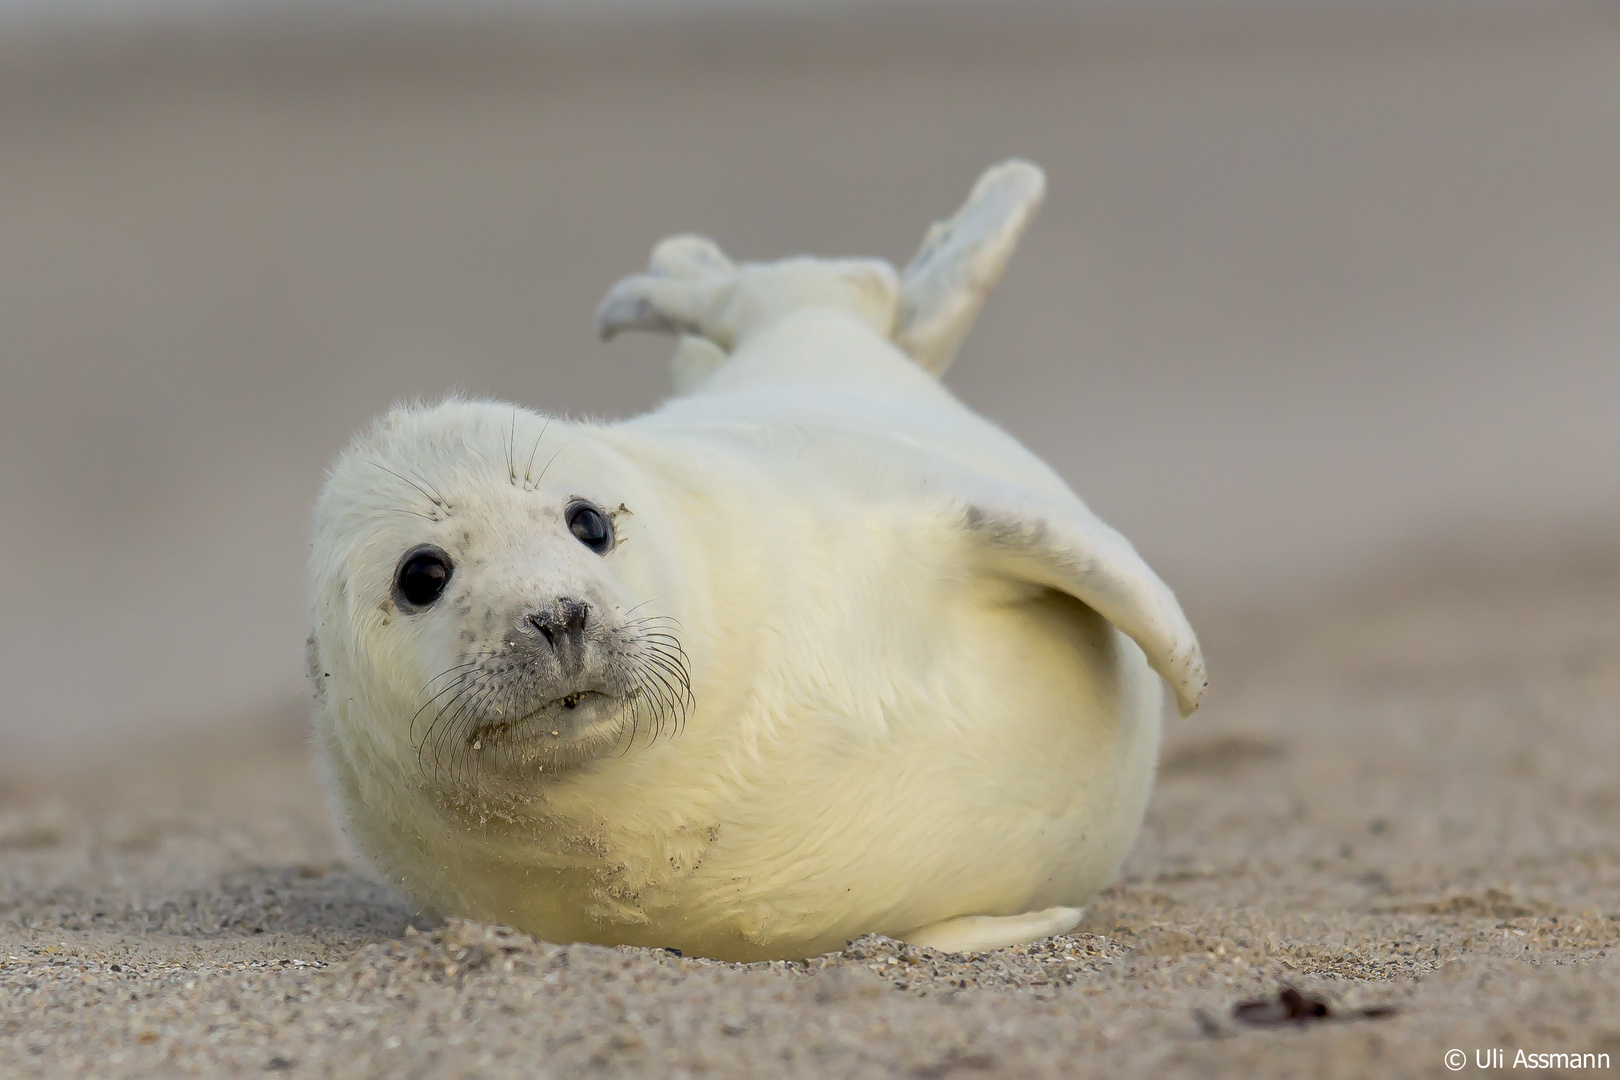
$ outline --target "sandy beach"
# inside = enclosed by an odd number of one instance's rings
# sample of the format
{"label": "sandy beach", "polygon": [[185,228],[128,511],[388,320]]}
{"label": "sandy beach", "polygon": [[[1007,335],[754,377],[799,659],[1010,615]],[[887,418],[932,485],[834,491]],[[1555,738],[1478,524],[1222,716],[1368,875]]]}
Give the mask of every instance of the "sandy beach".
{"label": "sandy beach", "polygon": [[[1574,6],[1542,19],[1163,26],[1091,20],[727,22],[628,31],[485,28],[54,35],[0,49],[0,554],[15,571],[0,635],[0,1076],[1285,1076],[1446,1075],[1446,1052],[1594,1053],[1620,1064],[1620,785],[1620,362],[1620,21]],[[497,927],[425,921],[353,862],[327,819],[310,753],[301,666],[307,514],[324,466],[349,432],[393,400],[461,388],[575,413],[629,414],[664,394],[661,344],[592,342],[588,317],[601,290],[671,230],[707,230],[740,255],[871,252],[900,260],[986,163],[1016,152],[1043,162],[1053,182],[1048,207],[949,379],[956,392],[1046,456],[1178,589],[1211,657],[1212,696],[1195,719],[1171,722],[1144,837],[1076,934],[979,957],[946,956],[870,937],[809,963],[733,966],[653,951],[542,943]],[[1258,1024],[1289,987],[1322,1017]]]}

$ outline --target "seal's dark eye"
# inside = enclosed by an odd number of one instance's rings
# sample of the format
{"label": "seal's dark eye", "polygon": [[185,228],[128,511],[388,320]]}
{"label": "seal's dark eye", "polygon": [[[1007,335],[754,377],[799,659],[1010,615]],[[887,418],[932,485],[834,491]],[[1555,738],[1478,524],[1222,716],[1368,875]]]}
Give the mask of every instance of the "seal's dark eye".
{"label": "seal's dark eye", "polygon": [[606,515],[595,507],[586,503],[576,503],[566,511],[566,521],[572,535],[588,548],[599,554],[604,554],[612,547],[614,538],[612,524]]}
{"label": "seal's dark eye", "polygon": [[453,565],[448,555],[436,548],[426,547],[413,550],[401,562],[396,578],[396,589],[399,595],[409,606],[421,608],[433,604],[444,591],[453,571]]}

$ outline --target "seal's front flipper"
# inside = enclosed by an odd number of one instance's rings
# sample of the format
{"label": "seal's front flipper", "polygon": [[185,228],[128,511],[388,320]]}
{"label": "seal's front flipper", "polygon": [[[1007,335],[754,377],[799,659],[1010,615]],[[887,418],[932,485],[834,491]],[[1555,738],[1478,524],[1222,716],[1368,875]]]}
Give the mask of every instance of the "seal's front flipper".
{"label": "seal's front flipper", "polygon": [[1072,931],[1081,921],[1083,909],[1070,907],[1054,907],[1013,916],[965,916],[950,919],[903,934],[900,938],[907,943],[953,953],[985,952]]}
{"label": "seal's front flipper", "polygon": [[1044,172],[1030,162],[1014,159],[991,168],[980,177],[966,202],[951,219],[933,224],[922,245],[902,275],[901,300],[894,341],[928,371],[939,376],[947,369],[989,294],[999,280],[1021,236],[1038,211],[1045,194]]}
{"label": "seal's front flipper", "polygon": [[960,527],[971,543],[970,563],[979,572],[1027,582],[1066,593],[1086,604],[1138,644],[1151,668],[1169,683],[1183,717],[1197,710],[1207,687],[1206,665],[1196,636],[1170,588],[1155,574],[1125,538],[1076,501],[1069,506],[999,486],[964,482],[961,489],[968,500],[959,510]]}
{"label": "seal's front flipper", "polygon": [[[943,532],[941,542],[953,547],[959,566],[974,575],[1034,585],[1067,594],[1091,608],[1139,646],[1149,666],[1169,683],[1183,717],[1197,710],[1207,688],[1205,663],[1198,639],[1171,589],[1157,576],[1124,536],[1097,517],[1078,498],[1017,486],[938,454],[887,441],[871,446],[856,444],[844,465],[854,489],[863,491],[865,498],[892,508],[915,507],[914,519],[934,522]],[[880,471],[869,466],[880,455],[885,464]]]}

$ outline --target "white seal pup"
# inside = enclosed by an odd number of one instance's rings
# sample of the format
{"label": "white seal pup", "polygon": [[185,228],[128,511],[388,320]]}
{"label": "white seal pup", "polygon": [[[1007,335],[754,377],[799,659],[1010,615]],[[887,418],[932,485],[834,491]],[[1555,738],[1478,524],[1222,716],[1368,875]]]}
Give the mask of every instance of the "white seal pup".
{"label": "white seal pup", "polygon": [[677,333],[677,396],[652,413],[616,424],[578,423],[492,402],[398,407],[353,441],[332,467],[314,518],[310,674],[317,688],[316,741],[338,817],[361,852],[428,910],[508,923],[546,939],[663,946],[731,960],[808,957],[871,931],[956,951],[991,949],[1072,929],[1082,904],[1115,873],[1139,829],[1155,769],[1164,677],[1185,714],[1196,707],[1205,682],[1199,645],[1168,587],[1042,461],[956,400],[938,381],[1040,201],[1045,183],[1035,166],[1012,161],[987,172],[955,219],[935,226],[903,275],[881,261],[809,259],[736,266],[711,241],[681,236],[658,245],[649,271],[616,285],[598,312],[603,336],[631,327]]}

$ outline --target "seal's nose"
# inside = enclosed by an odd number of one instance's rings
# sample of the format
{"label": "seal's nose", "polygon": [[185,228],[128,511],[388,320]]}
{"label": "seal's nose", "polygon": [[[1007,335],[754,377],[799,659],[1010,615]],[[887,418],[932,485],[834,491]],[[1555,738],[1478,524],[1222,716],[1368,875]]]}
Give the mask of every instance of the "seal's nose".
{"label": "seal's nose", "polygon": [[526,616],[526,620],[555,650],[570,647],[577,648],[582,645],[589,618],[590,609],[588,604],[571,598],[560,598],[555,605]]}

